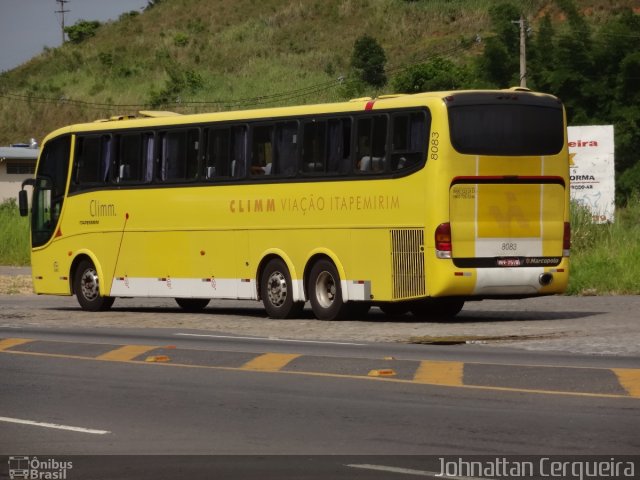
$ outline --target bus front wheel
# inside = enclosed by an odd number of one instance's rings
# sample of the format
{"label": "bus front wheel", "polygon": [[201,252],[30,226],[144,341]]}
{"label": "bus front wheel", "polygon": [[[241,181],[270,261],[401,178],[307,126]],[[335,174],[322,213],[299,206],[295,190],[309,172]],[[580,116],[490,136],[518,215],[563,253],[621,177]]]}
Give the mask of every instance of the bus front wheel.
{"label": "bus front wheel", "polygon": [[99,283],[100,281],[95,267],[92,261],[84,259],[79,264],[74,277],[74,291],[77,298],[78,302],[83,310],[92,311],[104,311],[109,309],[114,303],[114,297],[100,296]]}
{"label": "bus front wheel", "polygon": [[293,285],[289,271],[285,263],[280,259],[273,259],[268,262],[261,275],[261,285],[260,292],[265,309],[269,317],[280,319],[294,318],[300,315],[304,307],[304,302],[294,302],[293,297]]}
{"label": "bus front wheel", "polygon": [[324,259],[315,263],[310,272],[309,279],[309,298],[314,315],[321,320],[332,320],[345,318],[348,314],[348,308],[343,299],[342,295],[340,278],[336,268],[332,262]]}

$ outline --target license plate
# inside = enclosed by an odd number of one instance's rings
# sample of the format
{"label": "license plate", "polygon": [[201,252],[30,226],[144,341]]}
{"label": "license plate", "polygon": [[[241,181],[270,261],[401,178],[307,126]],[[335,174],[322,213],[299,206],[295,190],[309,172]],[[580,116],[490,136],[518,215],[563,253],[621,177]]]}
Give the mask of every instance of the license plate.
{"label": "license plate", "polygon": [[521,266],[522,263],[520,258],[500,258],[496,260],[499,267],[516,267]]}

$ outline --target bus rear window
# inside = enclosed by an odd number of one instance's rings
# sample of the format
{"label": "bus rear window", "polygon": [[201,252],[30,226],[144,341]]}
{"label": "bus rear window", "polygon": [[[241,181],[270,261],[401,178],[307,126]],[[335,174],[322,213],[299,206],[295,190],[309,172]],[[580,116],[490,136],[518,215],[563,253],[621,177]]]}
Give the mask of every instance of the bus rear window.
{"label": "bus rear window", "polygon": [[476,104],[470,105],[450,106],[449,111],[450,132],[452,144],[457,151],[464,154],[510,156],[533,156],[557,154],[561,151],[564,141],[564,126],[562,109],[548,106],[503,104]]}

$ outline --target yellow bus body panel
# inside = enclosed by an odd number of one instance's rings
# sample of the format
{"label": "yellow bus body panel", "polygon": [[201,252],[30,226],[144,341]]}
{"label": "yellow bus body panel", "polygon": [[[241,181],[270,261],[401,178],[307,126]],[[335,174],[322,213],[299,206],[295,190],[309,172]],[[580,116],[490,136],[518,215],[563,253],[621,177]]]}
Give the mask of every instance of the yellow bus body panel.
{"label": "yellow bus body panel", "polygon": [[[47,244],[32,251],[34,286],[36,293],[71,294],[72,265],[84,255],[92,259],[101,278],[100,290],[103,295],[232,298],[257,298],[260,269],[267,257],[280,255],[289,267],[297,300],[304,300],[304,275],[311,259],[323,254],[332,259],[340,272],[345,300],[397,301],[430,296],[487,297],[500,290],[513,295],[557,294],[566,288],[570,264],[566,257],[553,267],[483,269],[456,267],[452,259],[436,258],[434,232],[440,223],[452,223],[454,257],[475,257],[485,251],[506,248],[504,257],[534,254],[562,257],[563,228],[568,219],[568,158],[566,144],[560,154],[547,157],[511,157],[459,155],[451,146],[444,92],[386,98],[376,101],[372,110],[427,106],[432,116],[425,167],[398,178],[358,178],[355,174],[347,179],[265,180],[260,183],[171,185],[109,188],[75,193],[66,197],[55,236]],[[61,129],[48,136],[137,128],[141,131],[183,125],[206,125],[219,121],[241,121],[292,116],[363,112],[368,104],[366,99],[359,102],[141,119],[78,125]],[[565,182],[531,183],[456,183],[456,177],[556,177]],[[555,280],[548,286],[529,289],[533,274],[552,271]],[[417,278],[412,283],[402,276],[405,267]],[[498,274],[505,276],[502,284],[495,284]],[[509,287],[523,281],[520,291]]]}

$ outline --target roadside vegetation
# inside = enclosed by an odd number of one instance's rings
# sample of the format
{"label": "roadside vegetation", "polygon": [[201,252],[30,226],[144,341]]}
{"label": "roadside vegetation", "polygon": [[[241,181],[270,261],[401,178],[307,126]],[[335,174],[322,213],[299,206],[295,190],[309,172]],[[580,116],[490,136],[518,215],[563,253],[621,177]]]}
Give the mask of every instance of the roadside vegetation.
{"label": "roadside vegetation", "polygon": [[583,295],[618,294],[640,294],[640,240],[640,197],[635,196],[628,201],[626,208],[617,208],[615,222],[608,224],[592,224],[591,213],[581,206],[572,203],[571,219],[572,233],[571,267],[568,293]]}
{"label": "roadside vegetation", "polygon": [[515,22],[523,15],[527,26],[527,87],[557,95],[566,105],[570,125],[594,125],[611,124],[615,125],[617,202],[621,206],[640,186],[640,164],[636,153],[640,138],[640,35],[640,8],[635,0],[263,0],[153,0],[144,11],[123,13],[117,21],[102,23],[86,19],[66,28],[68,42],[57,48],[45,48],[43,53],[17,68],[0,74],[0,146],[34,137],[41,141],[46,133],[68,124],[155,109],[184,113],[327,102],[393,93],[474,88],[505,88],[519,84],[519,27]]}
{"label": "roadside vegetation", "polygon": [[[571,269],[568,293],[574,295],[640,294],[640,285],[637,280],[640,275],[640,197],[634,197],[626,206],[617,210],[615,223],[607,224],[591,224],[591,214],[579,205],[572,203],[571,213],[572,235]],[[19,216],[18,208],[15,201],[11,200],[0,204],[0,265],[25,266],[29,265],[29,235],[27,218]],[[0,293],[15,293],[31,289],[26,278],[19,278],[10,283],[5,278],[5,285],[0,280]]]}
{"label": "roadside vegetation", "polygon": [[9,266],[20,266],[29,265],[30,260],[29,245],[29,223],[27,217],[20,217],[17,203],[13,198],[0,204],[0,265]]}

